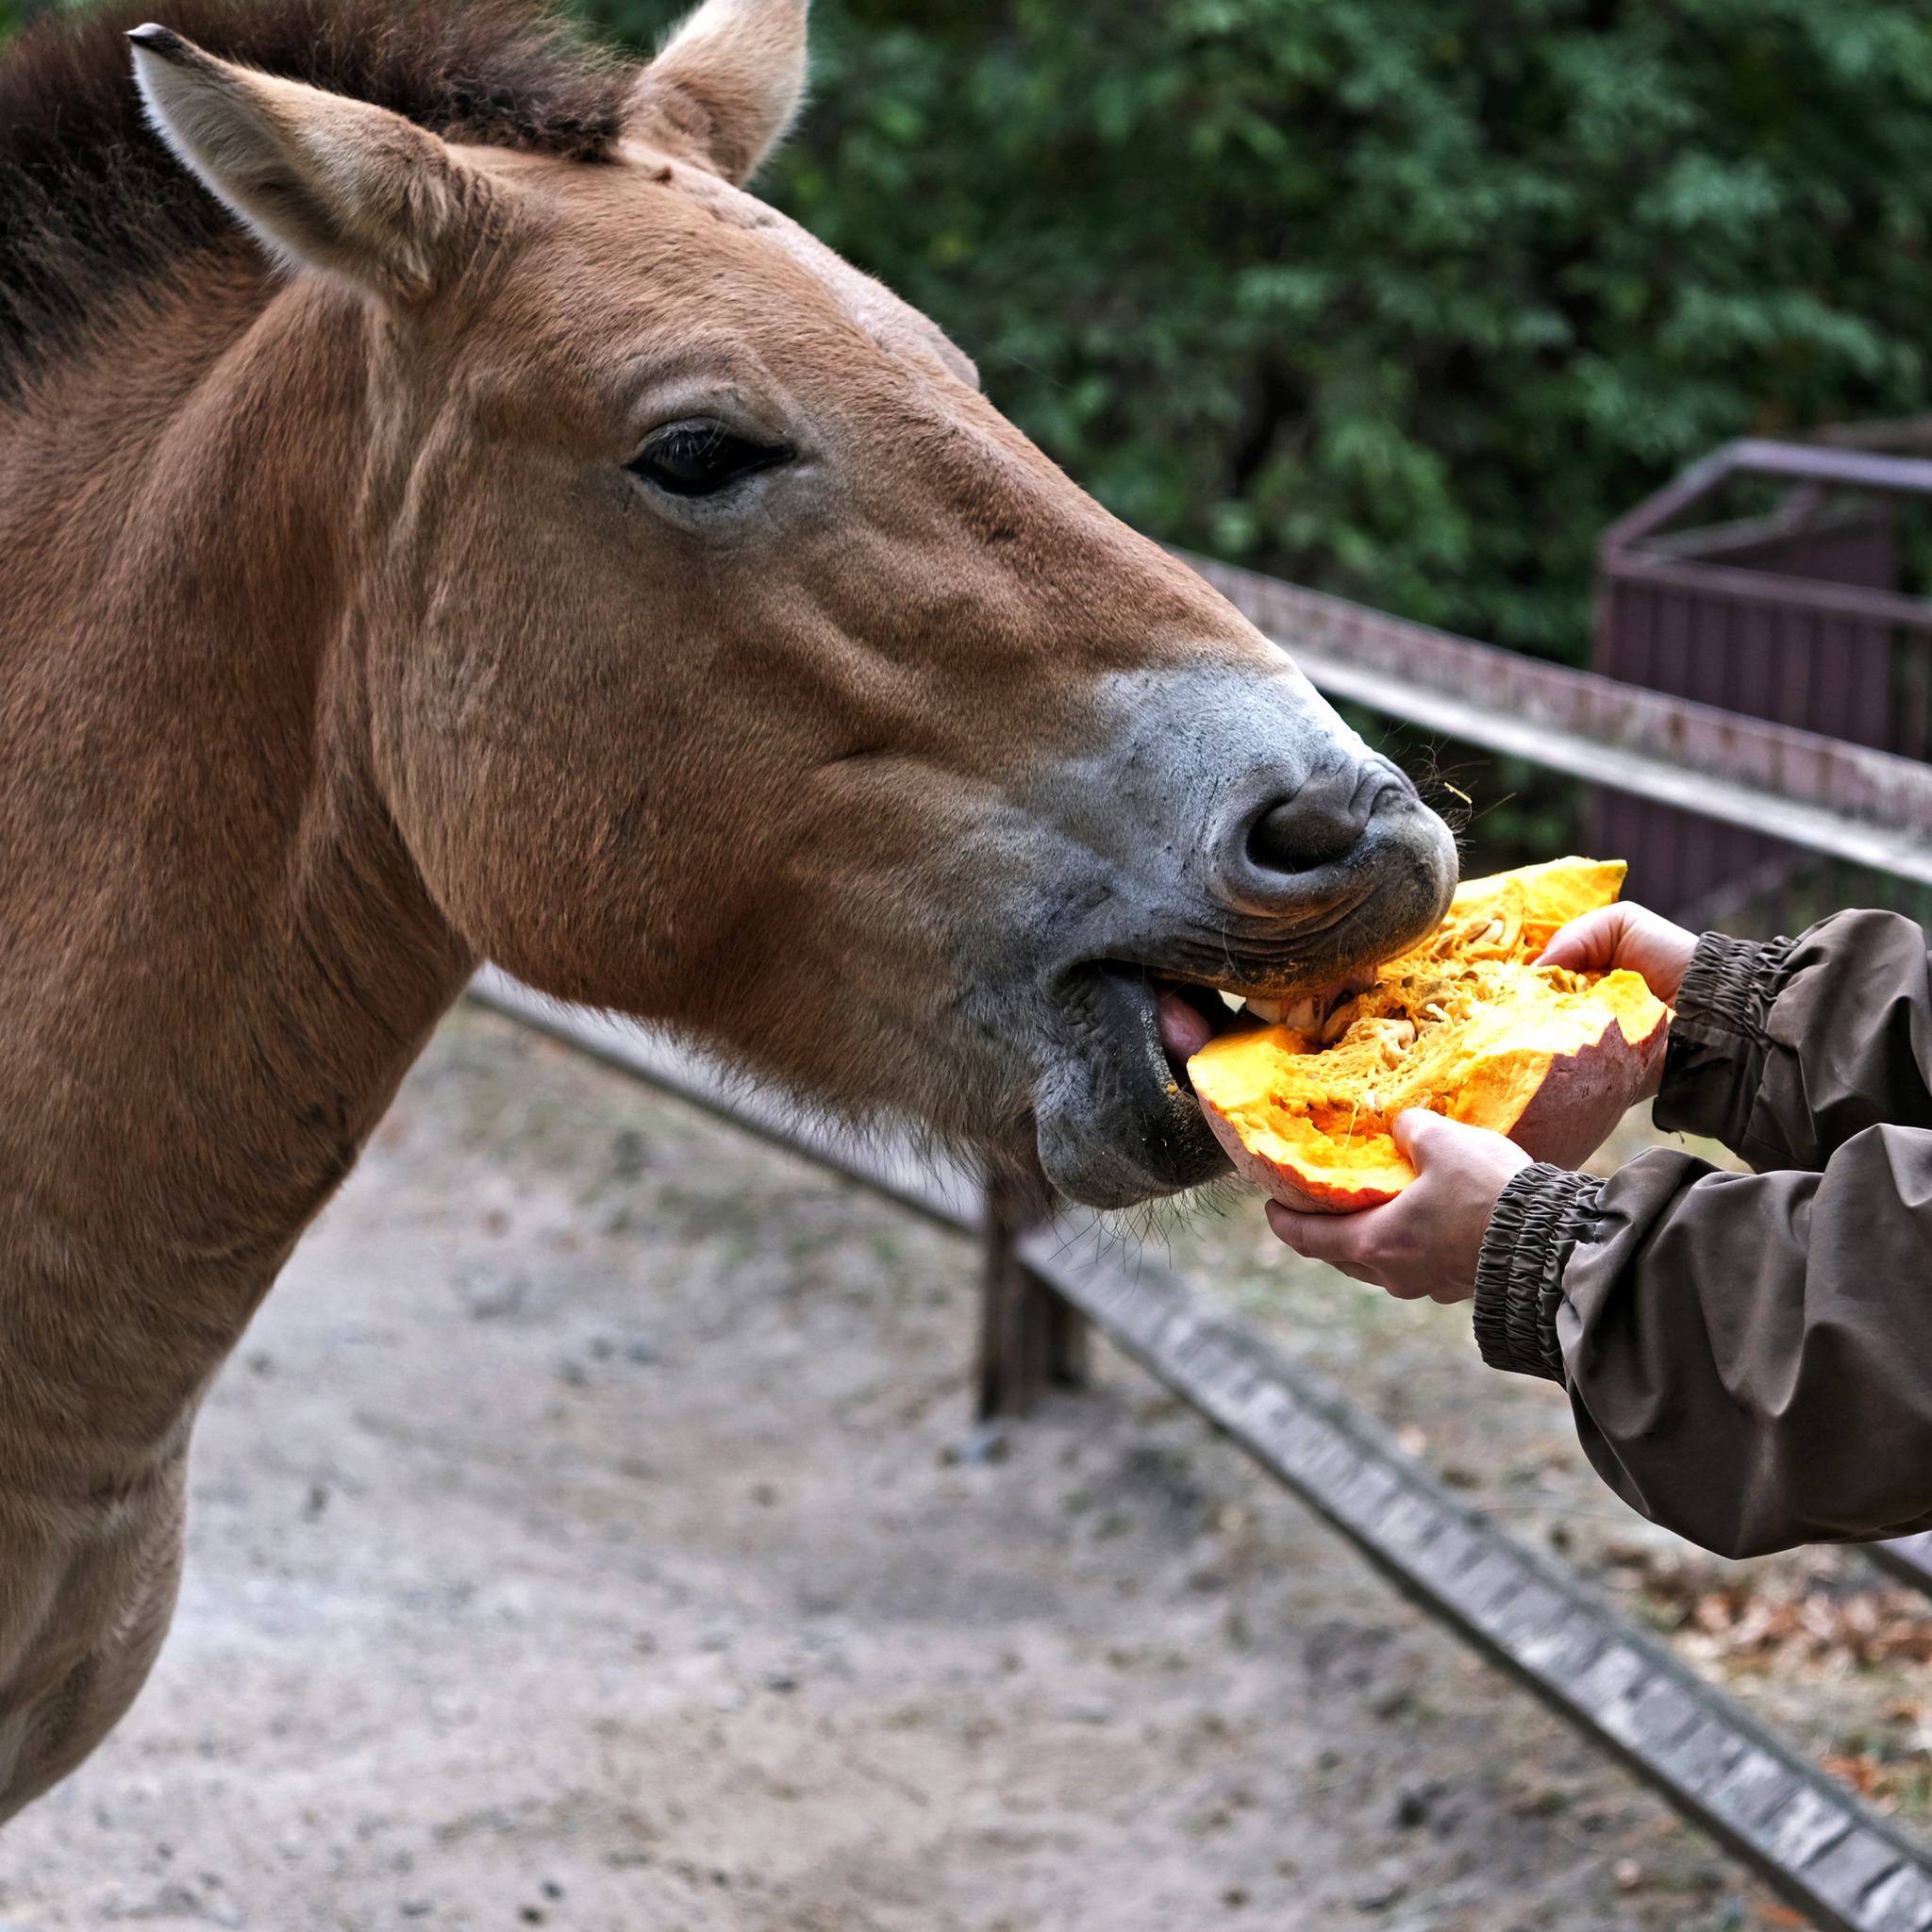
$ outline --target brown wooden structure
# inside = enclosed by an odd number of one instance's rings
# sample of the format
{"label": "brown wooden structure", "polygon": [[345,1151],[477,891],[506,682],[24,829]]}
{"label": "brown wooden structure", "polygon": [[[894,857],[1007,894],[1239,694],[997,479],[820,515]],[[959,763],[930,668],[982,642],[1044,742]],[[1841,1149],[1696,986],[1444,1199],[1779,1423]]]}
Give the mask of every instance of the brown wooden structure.
{"label": "brown wooden structure", "polygon": [[1079,1387],[1087,1377],[1088,1338],[1086,1318],[1022,1257],[1022,1241],[1052,1220],[1052,1204],[1026,1186],[995,1176],[985,1188],[982,1227],[983,1276],[980,1332],[975,1362],[976,1415],[985,1424],[1002,1415],[1024,1413],[1052,1389]]}
{"label": "brown wooden structure", "polygon": [[[1593,665],[1598,675],[1633,686],[1918,760],[1925,758],[1932,687],[1932,601],[1900,594],[1895,509],[1901,498],[1932,496],[1932,460],[1874,448],[1746,440],[1724,445],[1615,524],[1602,539]],[[1745,824],[1718,823],[1654,798],[1604,788],[1596,793],[1591,845],[1630,858],[1632,895],[1691,924],[1712,924],[1748,900],[1779,893],[1803,858],[1792,845]],[[1710,524],[1689,521],[1722,491],[1746,477],[1773,485],[1779,498],[1769,510]]]}

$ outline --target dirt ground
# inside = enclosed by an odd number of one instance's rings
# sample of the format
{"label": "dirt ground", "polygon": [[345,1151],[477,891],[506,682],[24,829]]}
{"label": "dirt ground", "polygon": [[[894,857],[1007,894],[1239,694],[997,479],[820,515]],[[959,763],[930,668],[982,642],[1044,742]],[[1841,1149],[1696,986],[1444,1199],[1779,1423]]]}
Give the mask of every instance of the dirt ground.
{"label": "dirt ground", "polygon": [[[1796,1923],[1626,1778],[1417,1614],[1248,1462],[1124,1360],[1100,1351],[1095,1383],[978,1452],[965,1426],[975,1261],[970,1245],[475,1008],[446,1024],[354,1179],[310,1236],[212,1394],[196,1443],[189,1576],[170,1645],[138,1707],[83,1771],[0,1835],[0,1929],[570,1927],[585,1932],[1196,1932],[1196,1928],[1380,1926],[1391,1932],[1701,1932]],[[1399,1308],[1284,1255],[1245,1200],[1162,1237],[1191,1277],[1233,1298],[1526,1534],[1551,1536],[1720,1674],[1761,1678],[1766,1640],[1699,1607],[1712,1591],[1582,1469],[1557,1392],[1481,1372],[1461,1313]],[[1868,1659],[1815,1639],[1764,1700],[1877,1781],[1923,1752],[1891,1705],[1912,1697],[1923,1665]],[[1808,1570],[1751,1571],[1809,1615]],[[1864,1571],[1820,1586],[1832,1605],[1870,1592]]]}

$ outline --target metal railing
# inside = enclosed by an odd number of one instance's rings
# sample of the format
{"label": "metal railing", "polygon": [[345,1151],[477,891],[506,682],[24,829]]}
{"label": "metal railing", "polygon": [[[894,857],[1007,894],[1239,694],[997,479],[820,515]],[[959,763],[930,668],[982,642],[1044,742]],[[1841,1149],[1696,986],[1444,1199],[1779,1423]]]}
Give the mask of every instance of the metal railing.
{"label": "metal railing", "polygon": [[1263,632],[1289,651],[1317,689],[1443,735],[1920,883],[1932,883],[1932,766],[1906,758],[1503,651],[1241,568],[1190,556],[1186,559]]}

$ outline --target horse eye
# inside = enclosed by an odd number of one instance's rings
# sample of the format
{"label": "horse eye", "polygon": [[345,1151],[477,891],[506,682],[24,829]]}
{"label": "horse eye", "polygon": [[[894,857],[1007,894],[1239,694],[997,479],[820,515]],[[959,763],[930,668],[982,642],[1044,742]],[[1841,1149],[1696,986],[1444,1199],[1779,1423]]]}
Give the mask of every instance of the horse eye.
{"label": "horse eye", "polygon": [[736,435],[714,423],[676,424],[654,435],[628,468],[641,477],[674,495],[688,497],[706,496],[720,492],[751,475],[792,460],[795,453],[789,445],[759,443]]}

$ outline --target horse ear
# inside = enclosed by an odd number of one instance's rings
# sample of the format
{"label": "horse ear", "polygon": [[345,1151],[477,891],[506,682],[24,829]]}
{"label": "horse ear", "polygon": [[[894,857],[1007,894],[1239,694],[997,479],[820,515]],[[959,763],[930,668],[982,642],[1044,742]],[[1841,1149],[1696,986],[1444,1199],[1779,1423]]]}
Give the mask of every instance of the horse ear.
{"label": "horse ear", "polygon": [[386,109],[220,60],[167,28],[148,24],[130,32],[136,78],[154,127],[178,158],[281,259],[333,271],[381,294],[408,299],[428,293],[481,185],[438,138]]}
{"label": "horse ear", "polygon": [[739,185],[751,175],[789,128],[802,103],[806,85],[808,0],[707,0],[684,21],[640,75],[632,93],[628,125],[641,139],[691,155]]}

